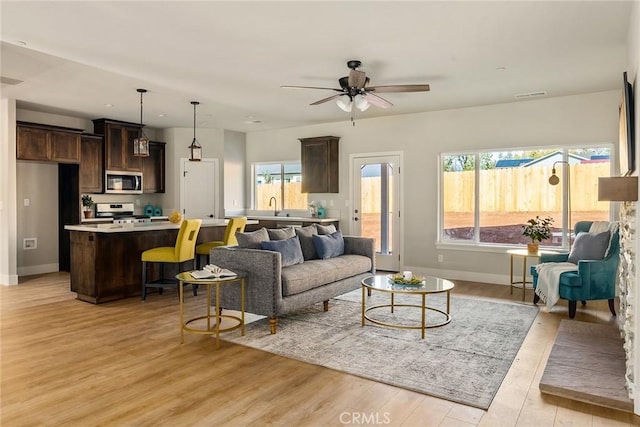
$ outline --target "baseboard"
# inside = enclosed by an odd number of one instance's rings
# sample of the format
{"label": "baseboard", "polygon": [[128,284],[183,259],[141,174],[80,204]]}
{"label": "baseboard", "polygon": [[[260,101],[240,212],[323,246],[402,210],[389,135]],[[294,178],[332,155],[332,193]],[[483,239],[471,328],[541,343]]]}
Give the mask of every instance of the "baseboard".
{"label": "baseboard", "polygon": [[58,262],[53,264],[43,264],[39,265],[22,267],[18,267],[18,276],[26,276],[38,274],[42,274],[55,272],[59,272],[59,266]]}
{"label": "baseboard", "polygon": [[7,286],[12,285],[17,285],[18,283],[18,275],[6,275],[2,274],[4,275],[0,275],[0,285],[3,285]]}
{"label": "baseboard", "polygon": [[507,285],[508,287],[510,281],[510,277],[506,275],[482,273],[456,270],[436,269],[419,267],[405,266],[405,270],[411,270],[414,274],[446,278],[452,280],[460,280],[493,284]]}

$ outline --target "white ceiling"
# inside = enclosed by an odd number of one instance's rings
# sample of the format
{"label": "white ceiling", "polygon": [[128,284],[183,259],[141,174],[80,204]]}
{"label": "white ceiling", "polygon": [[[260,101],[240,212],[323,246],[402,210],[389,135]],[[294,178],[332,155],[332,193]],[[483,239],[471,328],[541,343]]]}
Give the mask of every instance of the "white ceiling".
{"label": "white ceiling", "polygon": [[[2,97],[17,98],[19,107],[92,119],[104,117],[138,123],[140,114],[138,87],[150,90],[144,97],[144,124],[157,128],[193,126],[192,100],[200,101],[197,126],[252,131],[348,120],[350,116],[331,102],[311,107],[310,103],[330,95],[332,91],[281,89],[281,85],[338,87],[337,79],[348,74],[346,60],[360,59],[372,85],[429,83],[431,92],[384,94],[395,105],[387,110],[373,107],[355,117],[363,118],[500,103],[513,102],[515,94],[544,91],[551,97],[621,88],[626,64],[630,1],[438,1],[246,2],[180,1],[122,2],[99,1],[1,2],[1,76],[24,81],[17,85],[2,85]],[[260,119],[260,124],[244,123]]]}

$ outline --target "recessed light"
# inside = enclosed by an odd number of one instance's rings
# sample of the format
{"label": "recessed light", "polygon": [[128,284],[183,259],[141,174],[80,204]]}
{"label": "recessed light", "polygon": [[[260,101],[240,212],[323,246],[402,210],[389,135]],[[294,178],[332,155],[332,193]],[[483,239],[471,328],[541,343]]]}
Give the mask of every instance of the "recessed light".
{"label": "recessed light", "polygon": [[163,114],[158,114],[158,117],[166,117],[166,114],[165,114],[161,113]]}
{"label": "recessed light", "polygon": [[252,120],[246,120],[242,123],[249,124],[259,124],[263,122],[260,120],[254,119],[250,119]]}
{"label": "recessed light", "polygon": [[504,66],[499,66],[501,67],[496,67],[496,70],[499,71],[505,71],[507,68]]}
{"label": "recessed light", "polygon": [[114,106],[113,104],[107,103],[103,105],[106,106],[104,107],[110,108]]}

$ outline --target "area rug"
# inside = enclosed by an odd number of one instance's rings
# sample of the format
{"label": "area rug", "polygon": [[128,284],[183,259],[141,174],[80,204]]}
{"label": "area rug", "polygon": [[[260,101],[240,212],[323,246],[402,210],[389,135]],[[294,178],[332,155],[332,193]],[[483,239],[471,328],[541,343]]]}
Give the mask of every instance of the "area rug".
{"label": "area rug", "polygon": [[[324,313],[322,304],[316,304],[291,315],[280,317],[276,335],[269,334],[268,319],[263,319],[247,325],[244,338],[237,333],[225,334],[222,338],[239,344],[444,399],[483,409],[488,409],[514,359],[538,311],[537,307],[514,303],[502,303],[465,297],[451,297],[451,322],[443,327],[427,329],[425,339],[420,339],[420,330],[387,328],[367,322],[365,327],[361,326],[361,291],[357,290],[331,300],[329,311]],[[394,315],[387,309],[378,309],[370,312],[371,317],[381,321],[408,325],[419,324],[420,312],[418,308],[396,307]],[[389,294],[375,293],[367,299],[367,306],[389,303]],[[444,309],[447,301],[443,295],[429,295],[427,305]],[[396,304],[417,303],[416,296],[396,296]],[[427,322],[435,323],[443,320],[442,314],[428,311]]]}

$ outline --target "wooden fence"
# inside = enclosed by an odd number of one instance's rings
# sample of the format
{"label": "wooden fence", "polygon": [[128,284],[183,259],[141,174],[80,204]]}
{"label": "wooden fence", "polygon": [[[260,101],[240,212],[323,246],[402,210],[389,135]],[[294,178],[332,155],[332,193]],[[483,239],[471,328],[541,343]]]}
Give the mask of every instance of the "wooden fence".
{"label": "wooden fence", "polygon": [[[552,174],[551,166],[492,169],[480,171],[480,212],[534,212],[557,211],[562,205],[563,165],[559,165],[556,171],[561,183],[556,186],[550,186],[548,179]],[[569,169],[570,177],[571,207],[572,211],[609,211],[609,202],[597,202],[598,177],[610,175],[610,163],[572,164]],[[443,199],[445,212],[472,212],[474,205],[474,171],[465,171],[461,172],[444,172],[444,195]]]}
{"label": "wooden fence", "polygon": [[[556,186],[550,186],[548,179],[552,172],[552,166],[491,169],[480,171],[480,192],[485,197],[480,197],[480,212],[535,212],[558,211],[562,205],[563,170],[566,165],[559,165],[556,171],[561,183]],[[598,177],[610,175],[610,163],[591,163],[570,165],[571,203],[572,211],[596,211],[609,212],[609,202],[597,202]],[[444,198],[444,211],[461,213],[473,212],[474,202],[474,171],[463,171],[461,172],[445,172],[443,178]],[[381,204],[380,195],[380,177],[362,178],[361,186],[362,196],[362,213],[379,213]],[[291,182],[284,185],[286,209],[308,209],[308,195],[300,193],[301,183]],[[272,209],[268,206],[270,197],[274,196],[280,201],[281,183],[256,185],[257,199],[257,209]]]}

